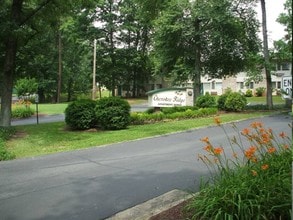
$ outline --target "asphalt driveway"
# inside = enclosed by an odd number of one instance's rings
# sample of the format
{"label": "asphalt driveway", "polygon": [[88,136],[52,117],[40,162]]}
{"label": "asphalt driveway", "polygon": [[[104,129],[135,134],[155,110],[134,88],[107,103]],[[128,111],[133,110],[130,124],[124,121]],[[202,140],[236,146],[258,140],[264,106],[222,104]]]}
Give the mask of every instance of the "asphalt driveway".
{"label": "asphalt driveway", "polygon": [[[199,139],[208,135],[214,144],[227,146],[227,139],[219,127],[211,126],[209,127],[146,139],[75,151],[19,160],[0,162],[0,219],[7,220],[17,219],[22,220],[49,219],[79,219],[92,220],[103,219],[123,210],[155,197],[176,188],[191,191],[197,191],[201,176],[208,175],[206,167],[197,158],[198,153],[202,153],[203,145]],[[291,129],[288,125],[291,121],[291,116],[283,114],[256,119],[263,122],[277,132],[284,131],[291,135]],[[236,124],[241,129],[249,125],[253,120],[247,120]],[[228,134],[234,133],[230,125],[226,125]]]}

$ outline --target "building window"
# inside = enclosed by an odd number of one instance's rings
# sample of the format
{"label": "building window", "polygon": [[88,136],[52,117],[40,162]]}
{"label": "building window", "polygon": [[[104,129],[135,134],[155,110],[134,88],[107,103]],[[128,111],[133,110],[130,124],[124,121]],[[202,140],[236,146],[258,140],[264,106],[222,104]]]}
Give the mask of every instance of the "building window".
{"label": "building window", "polygon": [[244,82],[239,82],[239,85],[240,89],[244,89]]}
{"label": "building window", "polygon": [[212,90],[215,90],[215,81],[212,81]]}
{"label": "building window", "polygon": [[286,70],[290,70],[290,66],[289,63],[278,63],[277,65],[277,69],[275,69],[279,71]]}
{"label": "building window", "polygon": [[254,82],[250,82],[249,85],[249,89],[253,89],[254,87]]}

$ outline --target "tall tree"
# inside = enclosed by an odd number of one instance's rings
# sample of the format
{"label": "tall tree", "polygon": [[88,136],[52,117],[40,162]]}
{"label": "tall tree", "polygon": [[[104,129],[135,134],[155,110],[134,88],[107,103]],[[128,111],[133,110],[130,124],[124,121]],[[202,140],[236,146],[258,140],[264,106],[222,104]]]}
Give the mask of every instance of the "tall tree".
{"label": "tall tree", "polygon": [[[281,24],[285,26],[286,35],[284,36],[283,40],[281,40],[277,42],[275,42],[275,49],[277,50],[277,54],[283,56],[281,57],[285,60],[291,61],[292,63],[292,2],[291,0],[287,0],[284,5],[285,12],[281,13],[278,18],[277,21]],[[293,71],[291,66],[291,74],[293,77]]]}
{"label": "tall tree", "polygon": [[266,11],[266,7],[265,0],[260,0],[261,4],[262,14],[262,24],[263,42],[263,52],[265,64],[264,66],[265,70],[267,92],[266,99],[267,105],[269,109],[272,109],[273,108],[272,89],[272,83],[270,67],[270,56],[268,46],[267,24],[266,18],[267,20]]}
{"label": "tall tree", "polygon": [[196,98],[200,93],[200,77],[204,74],[208,74],[213,77],[221,77],[229,75],[233,75],[242,70],[247,66],[248,58],[259,51],[259,42],[257,36],[257,30],[258,26],[253,8],[253,1],[242,1],[214,0],[208,1],[199,0],[190,2],[189,0],[183,1],[171,0],[167,5],[160,15],[156,23],[156,28],[154,32],[155,45],[154,50],[156,67],[156,71],[162,73],[171,75],[176,83],[186,82],[189,78],[194,81],[194,92]]}
{"label": "tall tree", "polygon": [[46,24],[52,24],[57,23],[57,20],[63,15],[71,11],[72,8],[79,5],[79,1],[67,1],[41,0],[32,1],[18,0],[13,0],[11,1],[2,1],[1,4],[0,17],[1,21],[0,48],[4,50],[0,55],[2,68],[0,70],[2,80],[1,93],[1,105],[0,126],[10,126],[11,114],[11,101],[13,84],[16,70],[16,60],[18,51],[19,51],[33,39],[41,33],[43,33],[45,29],[40,25],[42,22]]}

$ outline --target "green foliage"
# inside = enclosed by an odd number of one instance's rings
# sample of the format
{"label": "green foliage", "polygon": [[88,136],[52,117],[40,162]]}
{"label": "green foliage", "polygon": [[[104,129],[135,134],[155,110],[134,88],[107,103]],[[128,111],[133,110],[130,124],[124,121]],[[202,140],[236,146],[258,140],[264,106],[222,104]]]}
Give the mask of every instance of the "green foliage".
{"label": "green foliage", "polygon": [[226,111],[235,111],[235,112],[244,110],[245,107],[247,103],[246,97],[245,96],[241,94],[236,92],[233,92],[227,95],[225,102],[225,106],[224,107]]}
{"label": "green foliage", "polygon": [[245,96],[248,97],[252,97],[253,95],[253,93],[251,89],[249,89],[245,92]]}
{"label": "green foliage", "polygon": [[204,96],[200,96],[196,99],[196,103],[195,103],[197,107],[202,108],[206,108],[215,107],[216,105],[216,101],[215,97],[210,95],[210,94],[206,93],[208,94],[202,95]]}
{"label": "green foliage", "polygon": [[[142,113],[137,112],[133,113],[131,113],[131,124],[136,124],[134,125],[143,124],[147,124],[162,121],[175,120],[179,120],[197,118],[214,115],[217,114],[217,108],[203,108],[195,110],[191,107],[187,108],[179,107],[173,107],[175,108],[170,108],[170,111],[167,111],[164,107],[164,111],[152,113],[150,114],[146,112]],[[178,111],[175,110],[177,109]]]}
{"label": "green foliage", "polygon": [[0,140],[4,140],[4,141],[9,139],[12,135],[14,135],[16,131],[15,127],[11,127],[11,126],[9,127],[0,127]]}
{"label": "green foliage", "polygon": [[37,82],[35,78],[23,78],[18,80],[17,81],[15,87],[15,88],[17,92],[18,97],[22,96],[26,96],[34,94],[37,92],[38,86]]}
{"label": "green foliage", "polygon": [[92,100],[86,99],[82,100],[79,100],[75,101],[68,105],[68,106],[65,110],[65,120],[66,124],[70,126],[72,129],[79,130],[83,130],[95,127],[96,124],[95,111],[96,102]]}
{"label": "green foliage", "polygon": [[12,118],[26,118],[30,117],[34,114],[34,110],[33,110],[29,107],[21,106],[23,107],[19,107],[13,108],[11,114],[12,114]]}
{"label": "green foliage", "polygon": [[218,104],[218,108],[221,110],[226,110],[225,104],[226,100],[230,93],[231,95],[232,91],[233,90],[229,89],[225,91],[225,93],[220,96],[219,97],[217,101]]}
{"label": "green foliage", "polygon": [[263,92],[264,93],[266,89],[263,87],[259,87],[257,88],[256,89],[256,96],[259,97],[263,96]]}
{"label": "green foliage", "polygon": [[[292,152],[291,146],[292,142],[288,136],[282,131],[278,136],[270,129],[266,129],[260,122],[252,122],[249,128],[245,128],[240,133],[236,126],[233,127],[237,133],[232,140],[227,136],[231,147],[214,147],[208,137],[202,139],[205,145],[206,155],[199,155],[199,159],[204,162],[212,173],[213,177],[213,182],[202,185],[201,191],[187,207],[193,214],[192,219],[287,219],[291,219],[292,215],[291,178]],[[216,119],[217,124],[223,129],[225,134],[227,134],[219,119]],[[229,155],[234,155],[231,159]]]}
{"label": "green foliage", "polygon": [[175,107],[171,107],[161,108],[161,111],[165,114],[171,114],[177,112],[184,112],[189,109],[192,110],[198,110],[198,107],[194,106],[183,106],[177,107],[177,106]]}
{"label": "green foliage", "polygon": [[14,118],[27,118],[33,115],[34,114],[34,110],[31,107],[31,103],[29,101],[19,100],[19,101],[13,104],[12,106],[11,117]]}
{"label": "green foliage", "polygon": [[9,160],[11,160],[15,158],[16,157],[15,154],[12,153],[8,151],[5,147],[5,141],[9,139],[12,135],[14,135],[16,131],[14,127],[0,127],[0,161]]}
{"label": "green foliage", "polygon": [[95,110],[96,117],[98,126],[102,127],[104,129],[109,130],[113,130],[126,129],[130,122],[130,107],[129,103],[125,100],[119,97],[106,97],[97,101],[97,104]]}
{"label": "green foliage", "polygon": [[219,97],[217,101],[218,105],[218,107],[220,110],[231,111],[242,111],[246,107],[247,101],[246,97],[243,95],[239,93],[235,92],[232,92],[229,88],[224,94]]}

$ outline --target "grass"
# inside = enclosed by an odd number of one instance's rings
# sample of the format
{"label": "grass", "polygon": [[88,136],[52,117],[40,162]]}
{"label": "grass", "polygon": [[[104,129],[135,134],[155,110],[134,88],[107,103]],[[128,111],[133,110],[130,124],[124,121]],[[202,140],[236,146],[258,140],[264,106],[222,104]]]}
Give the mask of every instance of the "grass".
{"label": "grass", "polygon": [[[17,158],[29,157],[43,155],[60,152],[87,148],[95,146],[101,146],[114,143],[133,140],[175,132],[193,129],[206,126],[213,124],[213,117],[209,117],[207,118],[201,118],[194,120],[173,121],[169,122],[135,126],[130,126],[127,130],[109,131],[68,131],[64,122],[34,125],[17,126],[17,137],[12,139],[6,143],[6,146],[9,151],[15,154]],[[228,122],[263,116],[265,114],[271,114],[262,112],[256,113],[237,113],[225,114],[221,116],[223,122]]]}
{"label": "grass", "polygon": [[[247,97],[247,102],[253,104],[265,104],[266,102],[266,97],[262,96],[264,97]],[[281,96],[273,96],[273,104],[283,104],[285,103],[285,99],[284,101]]]}
{"label": "grass", "polygon": [[[39,114],[44,114],[49,115],[60,114],[64,113],[65,110],[69,103],[65,102],[66,103],[44,104],[38,104],[38,110]],[[132,105],[146,103],[147,101],[147,99],[143,98],[139,99],[127,99],[128,103]],[[31,108],[36,111],[36,105],[32,103]]]}
{"label": "grass", "polygon": [[[48,114],[46,115],[60,114],[64,113],[65,110],[68,105],[68,103],[57,103],[55,104],[38,104],[38,110],[39,114]],[[31,108],[36,110],[36,105],[32,103]]]}

